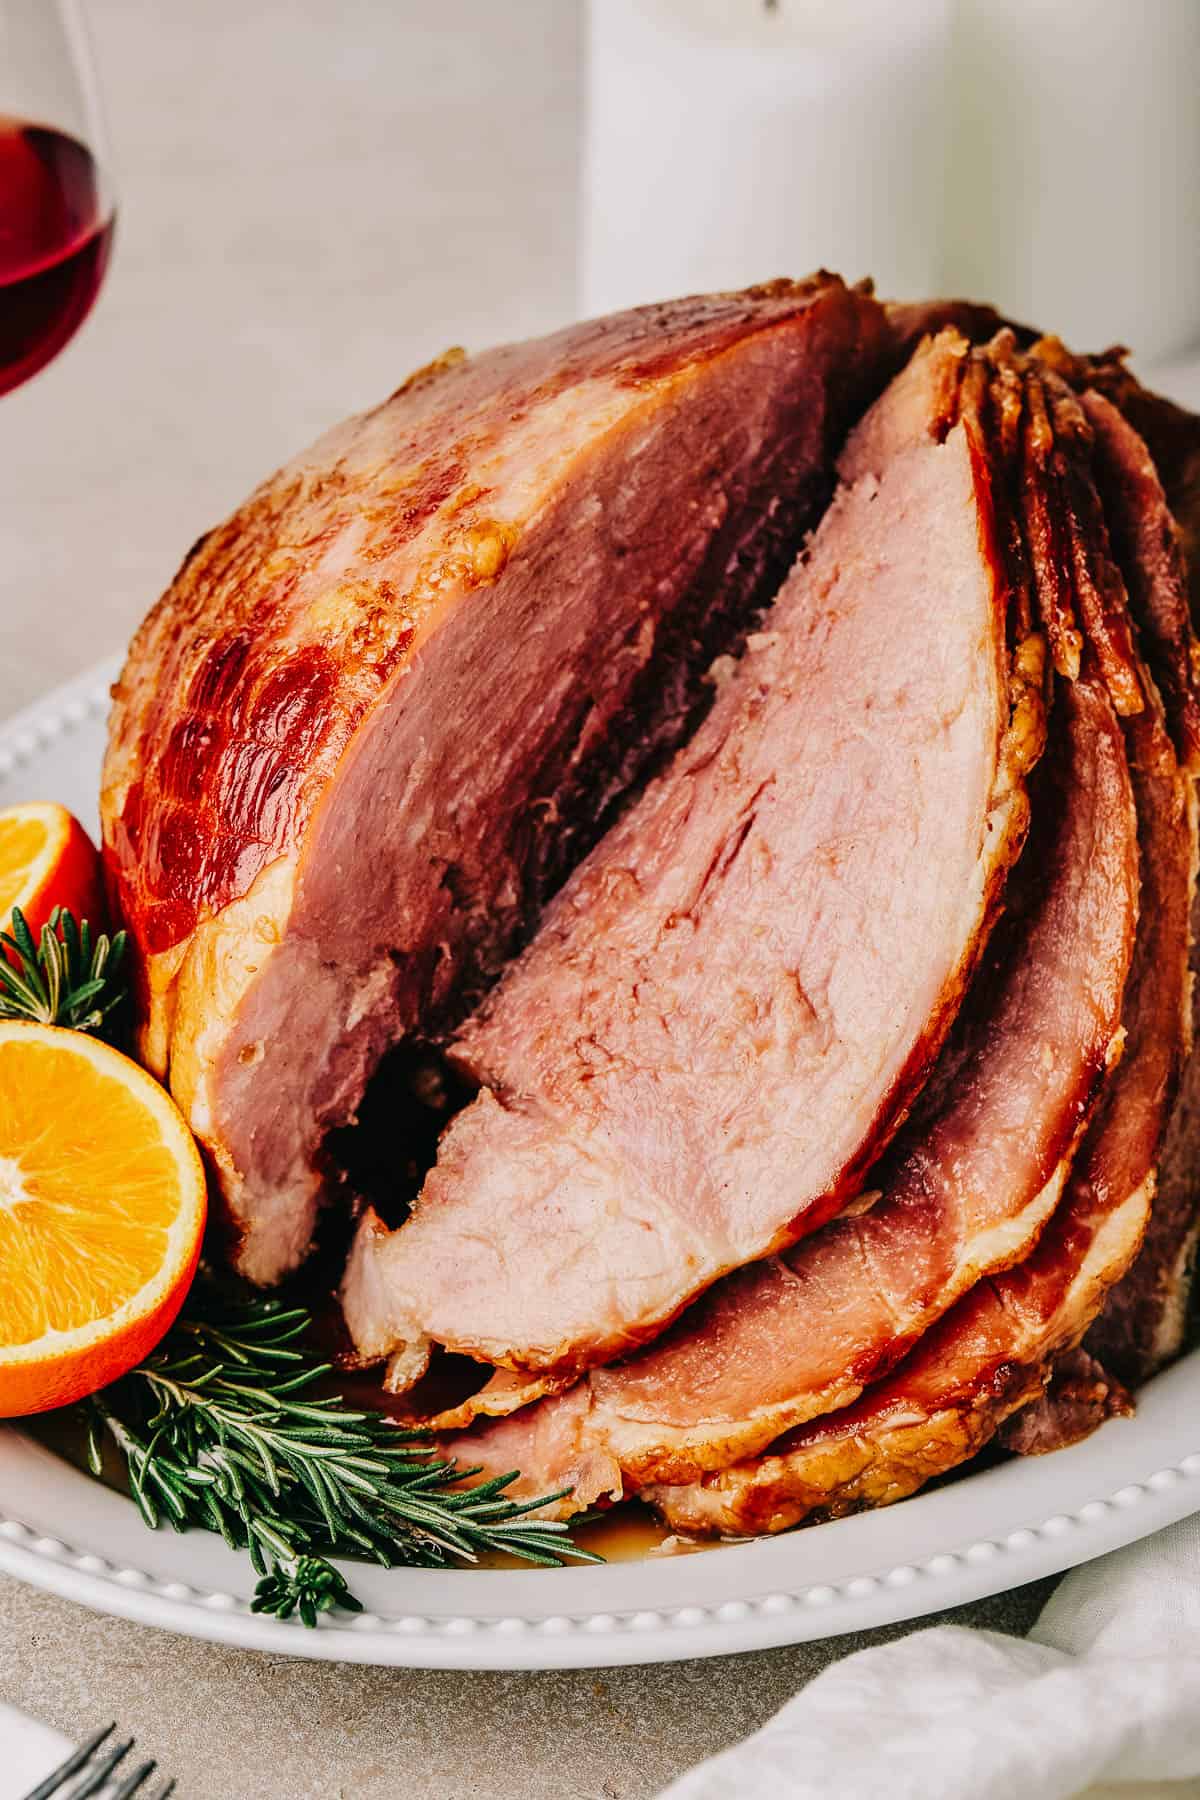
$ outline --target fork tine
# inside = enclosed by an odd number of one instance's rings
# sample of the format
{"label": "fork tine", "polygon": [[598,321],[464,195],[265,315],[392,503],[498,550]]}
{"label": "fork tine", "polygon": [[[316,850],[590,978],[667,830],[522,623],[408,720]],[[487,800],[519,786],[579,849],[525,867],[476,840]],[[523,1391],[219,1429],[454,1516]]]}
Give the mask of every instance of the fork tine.
{"label": "fork tine", "polygon": [[112,1772],[133,1747],[135,1740],[131,1737],[108,1752],[90,1768],[85,1771],[87,1779],[79,1786],[71,1791],[70,1800],[88,1800],[103,1788]]}
{"label": "fork tine", "polygon": [[172,1778],[166,1782],[164,1786],[158,1790],[157,1794],[151,1797],[151,1800],[169,1800],[169,1797],[175,1793],[176,1787],[176,1781]]}
{"label": "fork tine", "polygon": [[22,1800],[52,1800],[53,1795],[61,1793],[64,1785],[73,1775],[85,1765],[116,1728],[114,1720],[65,1759],[40,1783],[24,1796]]}
{"label": "fork tine", "polygon": [[155,1770],[157,1766],[156,1760],[151,1759],[143,1763],[131,1773],[113,1793],[111,1800],[126,1800],[135,1793]]}

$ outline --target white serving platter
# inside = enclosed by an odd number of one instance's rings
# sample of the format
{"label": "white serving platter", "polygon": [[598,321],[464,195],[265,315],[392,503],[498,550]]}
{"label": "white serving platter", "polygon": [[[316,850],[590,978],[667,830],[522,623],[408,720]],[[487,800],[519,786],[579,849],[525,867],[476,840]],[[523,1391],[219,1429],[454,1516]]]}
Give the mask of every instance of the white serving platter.
{"label": "white serving platter", "polygon": [[[1200,1351],[1152,1382],[1141,1396],[1136,1418],[1112,1421],[1087,1442],[1045,1458],[1001,1463],[892,1507],[768,1540],[688,1555],[555,1570],[387,1571],[356,1565],[347,1573],[368,1611],[358,1617],[323,1617],[316,1630],[249,1612],[254,1579],[247,1561],[209,1533],[149,1533],[129,1500],[96,1482],[17,1427],[0,1428],[0,1570],[97,1610],[204,1639],[310,1658],[425,1667],[520,1669],[653,1662],[760,1649],[909,1619],[1027,1582],[1118,1548],[1200,1508]],[[0,729],[0,806],[31,798],[59,799],[93,826],[111,663],[36,703]]]}

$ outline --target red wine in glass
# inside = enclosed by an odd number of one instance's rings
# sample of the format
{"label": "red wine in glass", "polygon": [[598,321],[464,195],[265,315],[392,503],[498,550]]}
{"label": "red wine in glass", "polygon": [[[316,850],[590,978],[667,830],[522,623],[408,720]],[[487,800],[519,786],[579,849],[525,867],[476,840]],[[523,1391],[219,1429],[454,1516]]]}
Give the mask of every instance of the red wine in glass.
{"label": "red wine in glass", "polygon": [[92,154],[81,141],[55,128],[0,115],[0,395],[24,382],[57,355],[89,313],[105,274],[113,228],[113,215],[104,207],[101,177]]}

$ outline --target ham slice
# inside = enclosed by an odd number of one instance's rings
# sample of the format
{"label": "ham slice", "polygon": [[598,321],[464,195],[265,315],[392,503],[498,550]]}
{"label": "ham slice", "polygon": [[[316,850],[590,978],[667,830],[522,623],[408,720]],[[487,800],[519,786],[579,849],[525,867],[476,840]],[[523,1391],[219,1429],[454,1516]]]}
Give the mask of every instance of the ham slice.
{"label": "ham slice", "polygon": [[1159,690],[1181,764],[1195,772],[1200,760],[1200,703],[1196,690],[1200,651],[1193,634],[1188,601],[1187,576],[1179,528],[1169,510],[1162,484],[1146,445],[1112,402],[1094,391],[1085,391],[1081,403],[1094,435],[1094,467],[1113,549],[1125,577],[1131,611],[1138,625],[1140,649]]}
{"label": "ham slice", "polygon": [[[1144,443],[1109,400],[1088,391],[1082,401],[1094,428],[1107,514],[1126,574],[1133,610],[1162,689],[1179,757],[1195,769],[1198,709],[1194,690],[1195,672],[1200,661],[1192,634],[1179,528],[1168,509],[1159,476]],[[1088,1349],[1120,1380],[1136,1387],[1183,1349],[1192,1276],[1200,1225],[1200,1057],[1193,1052],[1187,1062],[1161,1154],[1154,1205],[1141,1250],[1130,1272],[1114,1287],[1087,1338]],[[1196,1043],[1200,1017],[1195,945],[1200,936],[1200,905],[1194,905],[1190,927],[1193,946],[1191,1043]],[[1200,486],[1197,482],[1188,523],[1200,559]],[[1200,422],[1193,421],[1200,446]]]}
{"label": "ham slice", "polygon": [[816,1422],[783,1439],[770,1454],[687,1486],[650,1489],[644,1495],[675,1531],[698,1535],[744,1536],[787,1529],[806,1519],[828,1518],[900,1500],[983,1449],[1007,1417],[1041,1394],[1057,1351],[1079,1337],[1101,1302],[1107,1286],[1134,1256],[1150,1209],[1149,1186],[1138,1189],[1113,1210],[1075,1193],[1025,1264],[979,1287],[938,1325],[902,1370],[847,1411]]}
{"label": "ham slice", "polygon": [[[825,1517],[902,1498],[979,1450],[1014,1412],[1041,1395],[1060,1355],[1078,1340],[1136,1253],[1150,1212],[1156,1159],[1187,1037],[1186,929],[1195,849],[1194,817],[1156,704],[1124,726],[1136,794],[1143,895],[1135,953],[1124,1002],[1126,1052],[1109,1080],[1072,1172],[1064,1201],[1026,1262],[977,1286],[923,1338],[904,1364],[849,1408],[803,1426],[780,1440],[768,1454],[687,1485],[650,1489],[646,1495],[676,1530],[737,1535],[786,1528],[808,1517]],[[1115,720],[1098,683],[1081,682],[1072,694],[1072,766],[1090,743],[1117,789],[1127,784]],[[1105,727],[1080,731],[1084,712],[1109,712]]]}
{"label": "ham slice", "polygon": [[370,1072],[392,1042],[453,1024],[521,941],[540,907],[658,757],[688,732],[711,691],[700,679],[716,654],[735,645],[773,594],[832,489],[832,458],[895,355],[871,296],[824,277],[639,310],[469,359],[455,352],[410,379],[386,404],[337,428],[265,484],[232,519],[200,541],[135,640],[115,696],[103,796],[105,857],[113,896],[138,955],[139,1052],[171,1089],[204,1146],[229,1218],[236,1266],[258,1283],[275,1282],[307,1253],[325,1183],[321,1148],[328,1131],[352,1121]]}
{"label": "ham slice", "polygon": [[[1186,1063],[1160,1158],[1152,1213],[1135,1263],[1107,1296],[1103,1310],[1087,1334],[1086,1347],[1118,1381],[1136,1388],[1185,1348],[1192,1281],[1200,1228],[1200,1056],[1193,1049]],[[1200,1024],[1200,986],[1197,982],[1193,948],[1193,989],[1192,1044]],[[1200,921],[1193,906],[1193,947]]]}
{"label": "ham slice", "polygon": [[563,1373],[603,1362],[652,1335],[723,1273],[788,1245],[844,1207],[911,1102],[956,1012],[1026,825],[1025,770],[1042,743],[1023,708],[1015,722],[1006,632],[1007,588],[998,560],[986,459],[962,423],[943,433],[964,345],[954,333],[914,360],[855,434],[841,463],[846,482],[742,662],[719,675],[719,697],[692,742],[573,875],[523,955],[457,1040],[453,1060],[483,1091],[452,1123],[409,1222],[391,1234],[370,1216],[361,1228],[342,1289],[346,1318],[361,1353],[378,1356],[422,1338],[509,1368]]}

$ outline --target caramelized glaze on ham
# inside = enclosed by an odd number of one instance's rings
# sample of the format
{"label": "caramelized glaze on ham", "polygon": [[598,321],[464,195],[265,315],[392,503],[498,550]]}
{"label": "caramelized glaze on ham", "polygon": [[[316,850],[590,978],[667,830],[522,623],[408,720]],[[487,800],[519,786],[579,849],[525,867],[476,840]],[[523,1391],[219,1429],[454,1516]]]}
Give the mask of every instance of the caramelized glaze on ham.
{"label": "caramelized glaze on ham", "polygon": [[569,880],[528,949],[456,1041],[454,1060],[484,1091],[451,1125],[409,1222],[393,1234],[365,1220],[342,1287],[345,1315],[361,1352],[379,1355],[423,1335],[457,1351],[518,1369],[568,1371],[602,1362],[650,1336],[720,1274],[794,1241],[844,1206],[914,1095],[954,1016],[1026,824],[1025,767],[1042,743],[1024,715],[1014,728],[1006,635],[1007,588],[998,564],[985,459],[963,425],[937,441],[949,378],[965,347],[954,336],[913,363],[855,435],[842,462],[849,477],[798,567],[690,744]]}
{"label": "caramelized glaze on ham", "polygon": [[[1087,1347],[1118,1380],[1137,1386],[1183,1349],[1192,1276],[1200,1227],[1200,1058],[1195,1051],[1200,1015],[1200,983],[1196,978],[1196,946],[1200,936],[1200,901],[1192,909],[1192,1009],[1190,1049],[1160,1157],[1154,1203],[1142,1246],[1131,1270],[1114,1286],[1087,1338]],[[1142,440],[1108,399],[1087,391],[1082,401],[1095,431],[1098,470],[1114,545],[1121,560],[1143,645],[1158,676],[1178,755],[1194,770],[1198,743],[1195,677],[1200,661],[1189,614],[1179,526],[1167,509],[1159,475]],[[1157,803],[1174,810],[1195,805],[1194,789],[1178,792],[1163,776]],[[1198,481],[1187,523],[1200,559],[1200,485]]]}
{"label": "caramelized glaze on ham", "polygon": [[323,1135],[352,1119],[372,1066],[396,1038],[452,1023],[522,937],[536,911],[656,755],[690,728],[704,670],[769,601],[832,486],[832,458],[892,356],[877,303],[826,277],[637,310],[468,360],[457,352],[411,379],[384,405],[339,427],[265,484],[235,516],[200,542],[135,640],[115,696],[103,796],[105,856],[114,899],[138,953],[141,1055],[173,1092],[204,1145],[230,1216],[236,1264],[257,1282],[275,1281],[307,1252],[321,1192]]}
{"label": "caramelized glaze on ham", "polygon": [[1200,762],[1200,703],[1196,689],[1200,650],[1193,633],[1188,603],[1187,579],[1179,528],[1169,511],[1162,485],[1145,443],[1110,400],[1089,389],[1080,399],[1093,433],[1095,471],[1113,549],[1124,575],[1131,613],[1138,626],[1140,648],[1161,697],[1180,763],[1194,772]]}

